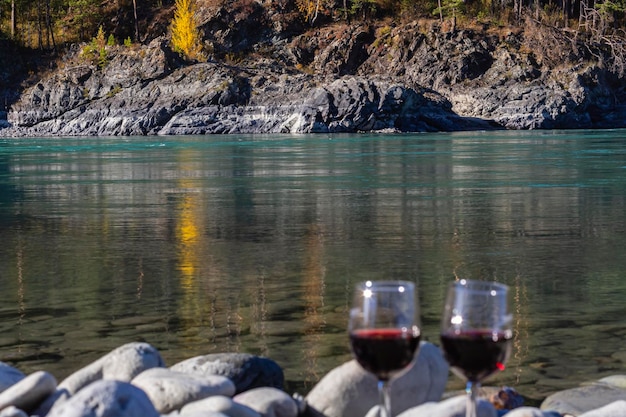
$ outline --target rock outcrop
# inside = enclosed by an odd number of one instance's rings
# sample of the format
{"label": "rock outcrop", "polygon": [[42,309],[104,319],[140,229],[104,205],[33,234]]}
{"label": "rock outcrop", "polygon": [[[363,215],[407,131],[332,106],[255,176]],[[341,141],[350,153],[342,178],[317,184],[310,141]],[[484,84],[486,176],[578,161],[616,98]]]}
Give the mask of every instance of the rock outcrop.
{"label": "rock outcrop", "polygon": [[[416,23],[377,27],[369,25],[331,26],[296,35],[281,30],[278,21],[256,9],[247,19],[220,9],[204,24],[212,30],[209,41],[216,52],[208,62],[186,64],[171,49],[166,38],[158,38],[144,46],[108,47],[106,65],[87,61],[77,46],[68,52],[63,65],[21,93],[20,97],[0,118],[0,136],[87,135],[164,135],[234,133],[296,133],[386,131],[447,131],[504,128],[513,129],[600,128],[626,126],[626,110],[620,103],[626,92],[624,78],[609,67],[597,63],[587,49],[562,43],[569,51],[565,61],[557,65],[547,51],[529,47],[530,37],[521,30],[495,33],[466,30],[446,32],[436,27],[425,28]],[[251,34],[243,39],[222,23],[237,21]],[[261,21],[255,33],[249,19]],[[234,61],[232,54],[246,54]]]}

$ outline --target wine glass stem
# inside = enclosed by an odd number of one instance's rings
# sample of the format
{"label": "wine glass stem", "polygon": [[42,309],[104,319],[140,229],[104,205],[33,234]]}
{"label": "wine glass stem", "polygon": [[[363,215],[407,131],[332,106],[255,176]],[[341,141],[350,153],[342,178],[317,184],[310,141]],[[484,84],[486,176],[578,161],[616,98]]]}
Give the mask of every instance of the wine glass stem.
{"label": "wine glass stem", "polygon": [[378,380],[378,388],[380,400],[380,417],[391,417],[390,396],[389,384],[388,381]]}
{"label": "wine glass stem", "polygon": [[466,385],[467,400],[466,413],[466,417],[477,417],[476,395],[481,385],[477,382],[468,381]]}

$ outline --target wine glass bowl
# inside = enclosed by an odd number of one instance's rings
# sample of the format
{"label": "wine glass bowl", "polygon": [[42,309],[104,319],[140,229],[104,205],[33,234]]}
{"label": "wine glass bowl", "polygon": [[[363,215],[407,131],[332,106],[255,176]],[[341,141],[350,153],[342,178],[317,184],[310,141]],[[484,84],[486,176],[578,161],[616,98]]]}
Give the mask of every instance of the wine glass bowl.
{"label": "wine glass bowl", "polygon": [[407,370],[414,359],[419,345],[420,331],[414,284],[407,281],[368,281],[358,284],[355,288],[354,297],[349,319],[348,327],[350,343],[355,359],[364,369],[377,377],[383,417],[390,417],[389,382]]}
{"label": "wine glass bowl", "polygon": [[458,280],[449,285],[441,326],[441,346],[445,357],[454,373],[466,380],[466,389],[468,396],[467,417],[475,416],[475,396],[481,382],[496,372],[504,370],[506,361],[510,355],[512,335],[511,325],[512,317],[507,310],[508,287],[500,283],[468,280]]}

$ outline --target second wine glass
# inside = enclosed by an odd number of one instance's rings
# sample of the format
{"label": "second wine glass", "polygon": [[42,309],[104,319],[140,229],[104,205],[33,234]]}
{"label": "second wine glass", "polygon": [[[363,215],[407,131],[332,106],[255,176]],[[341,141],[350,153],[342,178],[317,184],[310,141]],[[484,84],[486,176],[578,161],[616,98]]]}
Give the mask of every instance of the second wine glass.
{"label": "second wine glass", "polygon": [[507,310],[507,299],[508,287],[500,283],[468,280],[464,279],[451,283],[449,287],[441,327],[441,343],[444,354],[453,372],[466,380],[467,404],[466,417],[476,417],[476,394],[483,380],[494,373],[504,370],[506,361],[510,353],[512,334],[511,325],[512,317]]}
{"label": "second wine glass", "polygon": [[420,338],[419,316],[415,295],[415,284],[407,281],[368,281],[357,284],[349,319],[349,332],[351,347],[356,360],[366,370],[378,377],[378,388],[380,397],[381,417],[391,417],[389,382],[409,368],[415,357]]}

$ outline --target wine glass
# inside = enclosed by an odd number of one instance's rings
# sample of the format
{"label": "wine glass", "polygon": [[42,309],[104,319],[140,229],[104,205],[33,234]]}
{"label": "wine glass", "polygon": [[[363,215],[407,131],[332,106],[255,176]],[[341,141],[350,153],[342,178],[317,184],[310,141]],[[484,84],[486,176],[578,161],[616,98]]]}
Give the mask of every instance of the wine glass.
{"label": "wine glass", "polygon": [[348,330],[352,351],[358,363],[367,371],[375,375],[378,379],[381,417],[391,417],[390,397],[389,386],[391,379],[396,377],[409,368],[415,357],[420,338],[419,318],[415,295],[415,286],[412,282],[402,281],[367,281],[356,285],[353,302],[350,313]]}
{"label": "wine glass", "polygon": [[442,350],[454,373],[466,380],[467,405],[466,417],[476,417],[476,395],[483,380],[495,373],[505,369],[505,363],[510,354],[512,335],[511,323],[513,318],[507,311],[507,297],[508,287],[500,283],[468,280],[464,279],[451,283],[448,290],[441,327],[441,338]]}

